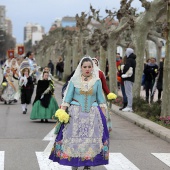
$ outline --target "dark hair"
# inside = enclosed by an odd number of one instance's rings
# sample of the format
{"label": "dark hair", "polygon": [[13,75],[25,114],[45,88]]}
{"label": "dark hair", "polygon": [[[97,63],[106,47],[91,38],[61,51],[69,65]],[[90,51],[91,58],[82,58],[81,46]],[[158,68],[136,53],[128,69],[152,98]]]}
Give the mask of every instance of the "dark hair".
{"label": "dark hair", "polygon": [[30,52],[29,50],[24,58],[25,60],[25,58],[30,56],[32,54],[31,50]]}
{"label": "dark hair", "polygon": [[24,76],[25,69],[26,70],[28,70],[28,74],[30,74],[30,69],[28,68],[24,68],[22,71],[22,76]]}
{"label": "dark hair", "polygon": [[95,58],[92,58],[93,62],[95,60],[97,63],[97,67],[99,65],[99,61]]}
{"label": "dark hair", "polygon": [[45,71],[43,73],[43,77],[45,73],[49,74],[49,72]]}
{"label": "dark hair", "polygon": [[92,66],[93,66],[92,58],[91,60],[89,57],[86,57],[82,60],[81,65],[82,66],[84,62],[91,62]]}
{"label": "dark hair", "polygon": [[147,64],[151,59],[150,58],[146,60]]}

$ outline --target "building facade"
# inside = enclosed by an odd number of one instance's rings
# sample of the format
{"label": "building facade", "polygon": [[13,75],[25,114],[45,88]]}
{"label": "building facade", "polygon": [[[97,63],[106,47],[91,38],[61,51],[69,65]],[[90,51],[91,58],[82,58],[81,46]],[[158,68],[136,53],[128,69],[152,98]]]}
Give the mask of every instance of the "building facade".
{"label": "building facade", "polygon": [[25,27],[24,28],[24,41],[25,43],[31,40],[32,44],[32,45],[37,44],[35,43],[41,40],[44,33],[44,27],[40,26],[42,25],[37,24],[27,23]]}
{"label": "building facade", "polygon": [[6,27],[6,21],[5,23],[6,15],[6,7],[1,5],[0,8],[0,29],[5,31]]}

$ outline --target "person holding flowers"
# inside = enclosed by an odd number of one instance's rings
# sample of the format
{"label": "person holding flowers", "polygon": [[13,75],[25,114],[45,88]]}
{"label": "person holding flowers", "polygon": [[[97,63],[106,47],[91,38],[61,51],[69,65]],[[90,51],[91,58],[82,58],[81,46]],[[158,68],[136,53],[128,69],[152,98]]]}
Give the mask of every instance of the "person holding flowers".
{"label": "person holding flowers", "polygon": [[1,97],[4,102],[4,104],[10,104],[14,101],[14,97],[16,93],[16,88],[13,82],[14,82],[13,77],[13,73],[11,71],[9,66],[6,66],[4,70],[3,80],[2,87],[2,93]]}
{"label": "person holding flowers", "polygon": [[43,123],[45,118],[45,122],[48,122],[48,119],[52,119],[55,113],[58,108],[58,105],[55,98],[53,97],[54,87],[53,82],[47,78],[49,78],[49,73],[48,71],[44,71],[43,74],[43,79],[38,81],[36,92],[36,96],[34,101],[33,104],[32,111],[30,115],[30,119],[34,120],[37,119],[41,119],[41,123],[42,121]]}
{"label": "person holding flowers", "polygon": [[83,165],[84,170],[90,170],[92,166],[98,166],[108,164],[109,156],[109,134],[108,130],[105,116],[106,112],[106,102],[102,90],[102,85],[101,81],[99,77],[99,69],[95,64],[90,57],[83,57],[78,66],[74,74],[70,80],[64,95],[63,101],[61,105],[61,109],[57,110],[55,115],[58,120],[57,122],[60,122],[61,126],[58,131],[51,153],[49,157],[53,162],[57,162],[62,165],[71,166],[72,170],[76,170]]}

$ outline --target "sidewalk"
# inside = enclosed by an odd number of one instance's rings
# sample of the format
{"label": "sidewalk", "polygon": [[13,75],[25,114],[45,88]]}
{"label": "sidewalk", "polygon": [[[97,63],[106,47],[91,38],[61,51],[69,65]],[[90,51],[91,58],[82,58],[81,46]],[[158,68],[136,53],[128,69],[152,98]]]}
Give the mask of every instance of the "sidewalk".
{"label": "sidewalk", "polygon": [[147,119],[143,118],[136,114],[131,112],[125,112],[119,111],[119,107],[115,105],[112,104],[112,109],[113,113],[114,113],[122,117],[138,126],[142,128],[143,129],[144,129],[158,137],[159,137],[164,140],[170,143],[170,129],[168,129],[151,121]]}
{"label": "sidewalk", "polygon": [[[134,113],[130,112],[125,112],[119,111],[119,107],[113,104],[112,105],[112,109],[113,113],[114,113],[122,117],[138,126],[142,128],[143,129],[144,129],[158,137],[159,137],[164,140],[170,143],[170,129],[168,129],[151,121],[147,119],[143,118],[140,116]],[[54,79],[55,82],[61,85],[64,85],[64,82],[60,81],[59,81],[56,79]]]}

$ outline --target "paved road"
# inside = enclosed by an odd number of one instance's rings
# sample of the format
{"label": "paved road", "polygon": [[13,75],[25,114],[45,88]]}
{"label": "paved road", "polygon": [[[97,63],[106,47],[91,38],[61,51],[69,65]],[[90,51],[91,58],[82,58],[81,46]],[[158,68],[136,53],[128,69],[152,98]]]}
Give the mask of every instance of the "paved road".
{"label": "paved road", "polygon": [[[2,103],[0,103],[0,170],[44,170],[71,170],[71,167],[65,167],[59,166],[55,163],[50,163],[48,159],[47,153],[43,153],[50,141],[43,141],[44,137],[51,137],[51,133],[47,136],[47,134],[51,131],[55,124],[52,120],[48,123],[41,123],[39,120],[35,121],[31,121],[29,117],[31,109],[31,105],[29,105],[28,112],[25,116],[22,113],[20,102],[16,104],[10,105],[5,105]],[[155,170],[170,170],[170,144],[151,134],[120,117],[112,113],[113,129],[110,135],[110,164],[104,167],[104,166],[92,168],[92,169],[97,170]],[[55,95],[59,104],[61,103],[61,86],[56,84],[56,93]],[[152,153],[156,153],[156,157],[157,156],[161,158],[159,159],[155,157]],[[163,159],[163,163],[160,159]]]}

